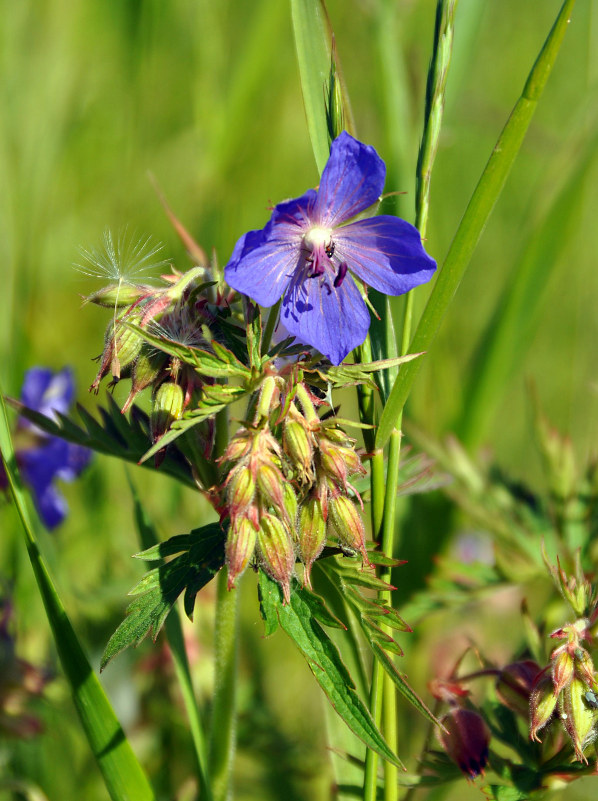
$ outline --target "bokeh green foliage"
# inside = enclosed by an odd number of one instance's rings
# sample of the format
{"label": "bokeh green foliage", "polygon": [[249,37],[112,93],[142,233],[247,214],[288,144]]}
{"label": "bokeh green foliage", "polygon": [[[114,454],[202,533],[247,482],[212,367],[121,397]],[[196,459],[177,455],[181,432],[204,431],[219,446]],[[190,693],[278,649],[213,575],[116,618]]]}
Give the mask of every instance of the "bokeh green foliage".
{"label": "bokeh green foliage", "polygon": [[[299,194],[318,181],[303,111],[288,3],[267,0],[188,1],[25,0],[4,4],[0,26],[0,257],[4,287],[0,296],[1,378],[9,393],[18,393],[24,371],[31,365],[75,366],[82,402],[91,409],[96,401],[84,393],[96,370],[89,360],[100,352],[106,316],[97,308],[81,308],[77,296],[97,288],[72,268],[78,246],[97,245],[105,227],[153,235],[181,270],[189,266],[185,253],[165,216],[147,174],[152,172],[178,217],[208,252],[213,247],[224,264],[239,234],[264,225],[270,204]],[[490,442],[503,466],[533,482],[540,467],[530,454],[531,428],[525,378],[532,377],[549,417],[571,433],[580,453],[591,450],[597,431],[595,361],[598,232],[594,148],[598,121],[592,103],[598,84],[598,2],[579,3],[557,65],[521,153],[435,346],[422,370],[409,405],[409,414],[434,435],[458,425],[466,432],[472,385],[488,354],[481,346],[493,332],[496,310],[525,268],[529,277],[498,359],[471,445]],[[558,9],[558,0],[530,4],[460,0],[443,131],[433,179],[426,247],[441,262],[485,162]],[[387,190],[408,193],[388,203],[413,220],[414,177],[435,11],[434,0],[413,2],[330,0],[328,8],[360,138],[376,147],[389,166]],[[315,737],[309,712],[324,722],[309,676],[283,646],[259,641],[253,582],[248,580],[242,624],[241,732],[238,776],[239,798],[313,797],[326,791],[322,732]],[[124,595],[142,569],[127,556],[138,549],[122,465],[99,459],[78,486],[67,489],[72,515],[58,534],[42,541],[64,590],[64,599],[89,649],[98,657],[122,612]],[[182,782],[186,755],[182,718],[174,703],[157,707],[156,692],[144,697],[142,689],[159,681],[138,672],[134,691],[130,684],[134,659],[126,655],[105,676],[124,718],[137,727],[140,748],[153,763],[159,789],[166,794]],[[75,723],[53,711],[70,709],[66,690],[58,679],[42,712],[49,732],[41,741],[15,749],[12,767],[42,783],[50,797],[73,797],[102,798],[100,779],[94,779]],[[31,656],[47,659],[48,633],[10,509],[3,512],[2,571],[15,578],[21,640]],[[140,493],[165,537],[204,523],[208,508],[192,493],[157,476],[138,476]],[[207,694],[211,596],[208,590],[200,616],[203,664],[196,664],[196,680]],[[423,649],[405,662],[422,668],[415,689],[426,691]],[[64,743],[73,740],[70,770],[55,771]],[[279,760],[264,761],[254,743],[279,748]],[[152,735],[143,724],[145,715],[165,721]]]}

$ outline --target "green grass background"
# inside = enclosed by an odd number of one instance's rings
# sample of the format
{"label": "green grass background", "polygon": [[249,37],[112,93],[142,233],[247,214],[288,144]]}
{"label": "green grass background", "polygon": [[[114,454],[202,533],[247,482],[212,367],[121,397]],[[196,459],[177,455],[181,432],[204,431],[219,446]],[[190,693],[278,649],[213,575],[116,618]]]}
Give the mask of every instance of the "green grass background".
{"label": "green grass background", "polygon": [[[74,365],[81,403],[92,410],[97,399],[87,395],[109,315],[96,307],[81,307],[79,296],[99,286],[73,269],[80,247],[97,246],[106,227],[154,235],[180,270],[189,263],[159,204],[148,175],[154,175],[176,214],[201,245],[225,263],[239,235],[266,222],[270,204],[300,194],[318,181],[304,117],[288,4],[280,0],[169,0],[24,0],[3,3],[0,23],[0,376],[6,392],[17,395],[27,367]],[[409,407],[409,415],[438,437],[467,424],[472,377],[484,362],[484,343],[501,297],[513,287],[534,241],[533,275],[524,303],[500,356],[504,372],[483,405],[482,421],[469,444],[489,447],[504,469],[535,486],[539,481],[539,460],[535,457],[527,381],[533,381],[549,418],[572,438],[581,456],[595,452],[598,421],[596,366],[598,275],[598,202],[594,145],[598,131],[598,2],[579,2],[558,61],[526,141],[441,332],[421,371]],[[434,174],[426,247],[441,262],[481,171],[558,10],[558,1],[460,0],[456,23],[454,60],[448,82],[445,120]],[[386,191],[401,191],[400,212],[413,219],[414,176],[435,10],[433,0],[329,0],[329,10],[360,139],[375,146],[390,167]],[[285,642],[262,640],[253,577],[246,578],[243,605],[240,742],[236,783],[238,799],[326,798],[330,779],[321,700],[304,664]],[[122,466],[99,457],[80,483],[65,488],[72,514],[58,533],[41,539],[67,606],[95,663],[123,611],[125,594],[143,570],[128,556],[138,549]],[[166,670],[153,677],[139,662],[154,659],[158,649],[145,645],[107,668],[105,684],[163,798],[183,798],[192,762],[181,713]],[[39,708],[47,731],[33,744],[0,744],[7,775],[29,778],[52,799],[103,799],[106,794],[88,756],[62,679],[56,678]],[[1,573],[14,583],[19,641],[24,656],[52,663],[48,632],[12,509],[2,508]],[[147,472],[134,472],[141,495],[164,538],[205,522],[207,507],[191,493]],[[212,597],[209,587],[199,598],[195,625],[188,629],[197,653],[194,675],[204,700],[209,695]],[[431,622],[413,641],[410,680],[424,693],[442,637]]]}

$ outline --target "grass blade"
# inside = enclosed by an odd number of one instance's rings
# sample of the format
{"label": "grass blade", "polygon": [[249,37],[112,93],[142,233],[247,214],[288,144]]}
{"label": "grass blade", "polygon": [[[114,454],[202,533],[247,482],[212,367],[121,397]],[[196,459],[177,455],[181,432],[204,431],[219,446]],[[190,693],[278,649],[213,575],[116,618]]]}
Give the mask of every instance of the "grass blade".
{"label": "grass blade", "polygon": [[325,85],[329,75],[331,58],[331,44],[325,8],[322,0],[291,0],[292,19],[307,123],[318,171],[321,174],[328,159],[329,153],[328,131],[325,101]]}
{"label": "grass blade", "polygon": [[[546,84],[566,31],[575,0],[565,0],[554,24],[528,77],[521,96],[515,106],[493,150],[458,228],[410,346],[410,350],[419,352],[428,350],[434,339],[453,297],[456,292],[494,206],[500,195],[531,121],[539,99]],[[402,367],[383,411],[376,438],[376,448],[384,447],[392,433],[418,371],[421,360],[417,360]]]}
{"label": "grass blade", "polygon": [[112,801],[152,801],[155,797],[147,778],[135,756],[123,730],[98,679],[89,663],[58,595],[36,542],[28,512],[25,493],[19,479],[3,397],[0,392],[0,448],[9,484],[23,528],[27,549],[65,675],[70,685],[74,702],[91,749],[96,759]]}

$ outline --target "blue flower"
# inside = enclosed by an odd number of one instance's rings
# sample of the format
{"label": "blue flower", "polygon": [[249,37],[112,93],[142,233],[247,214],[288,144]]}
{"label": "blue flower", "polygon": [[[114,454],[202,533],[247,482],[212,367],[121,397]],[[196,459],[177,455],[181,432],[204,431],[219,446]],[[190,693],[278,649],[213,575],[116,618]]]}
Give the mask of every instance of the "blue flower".
{"label": "blue flower", "polygon": [[[70,482],[79,476],[91,458],[91,451],[83,447],[46,434],[41,429],[25,419],[20,417],[19,428],[28,432],[29,440],[25,446],[16,448],[16,456],[24,480],[31,489],[34,502],[43,524],[49,529],[53,529],[63,521],[68,509],[66,501],[54,485],[54,479],[60,479]],[[74,384],[71,370],[67,367],[55,374],[47,368],[34,367],[27,371],[22,389],[21,398],[24,405],[48,417],[55,417],[57,412],[66,415],[74,397]]]}
{"label": "blue flower", "polygon": [[230,286],[265,307],[273,306],[282,296],[281,319],[287,330],[299,340],[315,348],[338,365],[352,349],[364,341],[370,324],[370,314],[352,275],[380,292],[390,295],[400,295],[429,280],[436,269],[435,261],[424,252],[419,233],[415,227],[397,217],[385,215],[348,222],[378,201],[384,186],[386,167],[372,146],[365,145],[344,132],[334,141],[318,190],[310,189],[301,197],[277,204],[265,229],[250,231],[240,238],[225,269],[225,278]]}

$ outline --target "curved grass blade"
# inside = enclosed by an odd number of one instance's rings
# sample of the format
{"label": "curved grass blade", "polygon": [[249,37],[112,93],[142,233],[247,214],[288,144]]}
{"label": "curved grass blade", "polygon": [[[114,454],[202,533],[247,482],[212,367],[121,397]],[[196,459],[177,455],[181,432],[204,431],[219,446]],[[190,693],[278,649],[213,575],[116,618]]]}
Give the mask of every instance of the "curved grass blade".
{"label": "curved grass blade", "polygon": [[28,553],[50,625],[64,672],[70,686],[74,702],[91,749],[97,762],[112,801],[154,801],[155,797],[147,778],[135,756],[123,730],[81,646],[52,581],[35,539],[27,507],[25,494],[18,476],[4,401],[0,393],[0,449],[9,484],[22,525]]}
{"label": "curved grass blade", "polygon": [[[495,204],[502,191],[510,170],[518,153],[558,53],[576,0],[565,0],[542,49],[532,68],[522,92],[497,142],[460,223],[433,290],[419,323],[409,349],[414,352],[427,351],[432,343],[463,276]],[[405,403],[421,362],[417,360],[402,367],[382,413],[376,439],[376,448],[382,448],[390,437]]]}
{"label": "curved grass blade", "polygon": [[324,3],[320,0],[291,0],[292,19],[307,123],[318,171],[321,174],[328,159],[329,153],[328,127],[324,92],[330,69],[331,53],[331,39],[328,28]]}

